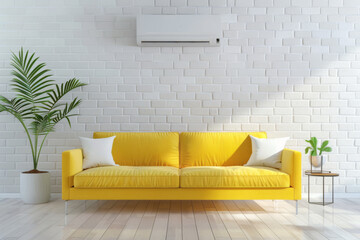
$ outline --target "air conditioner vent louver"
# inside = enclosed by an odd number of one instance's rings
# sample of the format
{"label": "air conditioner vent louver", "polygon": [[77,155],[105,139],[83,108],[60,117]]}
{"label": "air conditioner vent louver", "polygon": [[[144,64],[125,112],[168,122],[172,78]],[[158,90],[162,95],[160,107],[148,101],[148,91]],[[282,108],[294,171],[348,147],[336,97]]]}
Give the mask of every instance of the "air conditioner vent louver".
{"label": "air conditioner vent louver", "polygon": [[137,17],[137,44],[140,46],[220,46],[221,26],[220,16],[210,15],[142,15]]}
{"label": "air conditioner vent louver", "polygon": [[210,41],[141,41],[141,43],[210,43]]}

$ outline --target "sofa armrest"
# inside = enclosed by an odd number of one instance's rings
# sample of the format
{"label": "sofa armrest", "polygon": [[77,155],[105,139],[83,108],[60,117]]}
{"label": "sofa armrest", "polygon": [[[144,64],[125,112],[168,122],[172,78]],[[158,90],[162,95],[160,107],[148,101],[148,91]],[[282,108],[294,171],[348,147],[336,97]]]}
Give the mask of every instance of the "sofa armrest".
{"label": "sofa armrest", "polygon": [[62,153],[62,199],[65,200],[69,200],[69,198],[70,188],[73,187],[74,183],[74,175],[82,171],[84,169],[82,168],[83,156],[82,149],[72,149],[74,150],[69,150]]}
{"label": "sofa armrest", "polygon": [[289,174],[290,178],[290,186],[294,188],[295,189],[295,193],[294,197],[296,201],[297,200],[301,199],[301,187],[302,189],[301,182],[301,153],[298,151],[288,149],[284,149],[282,153],[282,164],[281,171],[286,173]]}

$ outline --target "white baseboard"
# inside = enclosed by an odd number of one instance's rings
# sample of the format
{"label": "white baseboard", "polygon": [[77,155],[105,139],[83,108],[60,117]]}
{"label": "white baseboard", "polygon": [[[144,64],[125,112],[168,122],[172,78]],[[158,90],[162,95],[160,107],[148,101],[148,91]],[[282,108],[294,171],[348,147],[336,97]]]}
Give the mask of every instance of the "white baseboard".
{"label": "white baseboard", "polygon": [[[334,196],[335,199],[346,198],[360,198],[360,193],[335,193]],[[314,198],[321,199],[322,197],[322,193],[311,193],[311,196],[309,197]],[[302,193],[302,197],[303,199],[307,199],[308,197],[308,193]],[[325,198],[327,199],[331,198],[331,193],[325,193]]]}
{"label": "white baseboard", "polygon": [[5,198],[20,198],[20,194],[18,193],[0,193],[0,198],[4,199]]}
{"label": "white baseboard", "polygon": [[[20,198],[20,193],[0,193],[0,199],[9,198]],[[51,193],[51,198],[61,198],[61,193]]]}
{"label": "white baseboard", "polygon": [[61,196],[61,193],[51,193],[51,197],[52,199],[57,198],[61,198],[62,194]]}
{"label": "white baseboard", "polygon": [[[335,193],[334,197],[337,198],[360,198],[360,193]],[[9,198],[20,198],[20,193],[0,193],[0,199]],[[61,198],[61,193],[51,193],[51,198],[53,199],[57,199]],[[311,198],[322,198],[322,194],[320,193],[312,193],[311,196]],[[307,193],[302,193],[302,197],[303,199],[307,199],[308,195]],[[331,198],[331,195],[327,193],[326,194],[326,199]]]}

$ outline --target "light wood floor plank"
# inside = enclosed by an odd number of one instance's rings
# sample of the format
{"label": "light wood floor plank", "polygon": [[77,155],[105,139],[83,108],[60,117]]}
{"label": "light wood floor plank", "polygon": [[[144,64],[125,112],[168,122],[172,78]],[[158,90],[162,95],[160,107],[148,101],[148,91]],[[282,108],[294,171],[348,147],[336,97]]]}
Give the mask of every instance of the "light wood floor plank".
{"label": "light wood floor plank", "polygon": [[[356,232],[360,233],[360,226],[356,226],[360,220],[358,215],[357,216],[356,211],[354,215],[354,209],[350,209],[346,199],[341,199],[344,201],[338,201],[332,205],[329,205],[324,207],[320,206],[321,208],[301,202],[300,206],[304,207],[307,212],[307,220],[306,224],[311,225],[317,224],[320,222],[318,229],[318,232],[330,239],[331,238],[354,239],[359,239],[360,237],[356,235]],[[347,231],[347,229],[351,229],[353,231]],[[360,208],[358,211],[360,212]]]}
{"label": "light wood floor plank", "polygon": [[193,208],[194,214],[197,230],[198,236],[200,240],[210,240],[214,239],[214,235],[213,235],[211,227],[205,212],[203,205],[201,201],[192,201]]}
{"label": "light wood floor plank", "polygon": [[181,201],[171,201],[171,204],[169,216],[167,231],[167,235],[166,239],[169,240],[178,240],[182,239],[182,227],[181,208]]}
{"label": "light wood floor plank", "polygon": [[[280,204],[277,203],[280,201],[275,201],[275,208],[273,201],[259,201],[261,205],[265,210],[266,212],[262,217],[263,221],[267,223],[272,222],[267,225],[271,227],[274,225],[280,224],[279,225],[274,227],[281,228],[282,228],[293,237],[293,239],[301,239],[309,240],[313,239],[311,238],[307,235],[299,228],[295,225],[289,224],[289,221],[285,218],[284,218],[282,214],[285,213],[289,214],[285,211],[284,211]],[[268,215],[269,217],[266,216]]]}
{"label": "light wood floor plank", "polygon": [[126,201],[117,201],[112,207],[108,209],[107,214],[106,212],[104,216],[98,223],[90,232],[86,237],[86,239],[97,240],[101,239],[105,232],[106,231],[125,205]]}
{"label": "light wood floor plank", "polygon": [[[47,220],[52,216],[48,213],[53,213],[51,205],[47,204],[47,205],[44,204],[40,205],[35,205],[33,211],[29,211],[24,214],[20,214],[21,218],[6,230],[4,232],[7,234],[3,237],[8,238],[13,237],[18,239],[21,238],[30,239],[39,232],[41,232],[48,224]],[[26,214],[31,214],[32,218],[31,219],[24,217],[28,215]],[[25,207],[29,208],[29,205]]]}
{"label": "light wood floor plank", "polygon": [[115,203],[115,201],[108,201],[102,204],[100,202],[100,207],[93,213],[91,217],[90,217],[85,221],[81,225],[70,237],[70,239],[77,239],[79,238],[84,239],[96,226],[102,219],[109,209],[113,208],[112,207]]}
{"label": "light wood floor plank", "polygon": [[160,201],[160,202],[153,226],[150,239],[153,240],[161,240],[166,239],[167,229],[169,217],[170,201]]}
{"label": "light wood floor plank", "polygon": [[118,239],[123,240],[134,239],[136,232],[144,214],[148,204],[149,204],[149,201],[140,201],[139,203],[131,214],[125,225],[123,230],[118,238]]}
{"label": "light wood floor plank", "polygon": [[305,199],[299,202],[299,214],[295,215],[295,201],[277,201],[275,205],[270,200],[242,201],[87,201],[86,209],[83,201],[70,201],[67,225],[64,225],[64,201],[57,199],[46,204],[36,205],[26,205],[17,199],[0,199],[0,240],[55,240],[70,239],[74,240],[135,239],[169,240],[180,239],[188,240],[195,239],[205,240],[218,239],[302,239],[329,240],[342,239],[351,240],[360,239],[360,199],[336,199],[334,204],[326,206],[309,205]]}
{"label": "light wood floor plank", "polygon": [[154,223],[156,217],[156,213],[158,210],[159,205],[159,201],[150,201],[145,212],[143,216],[136,232],[134,240],[135,239],[148,239],[150,238]]}
{"label": "light wood floor plank", "polygon": [[125,226],[127,221],[138,203],[138,201],[127,201],[125,205],[121,210],[118,215],[110,225],[104,233],[101,239],[102,240],[108,240],[117,239],[118,237],[121,233]]}
{"label": "light wood floor plank", "polygon": [[216,210],[219,214],[219,215],[225,226],[232,240],[233,239],[247,239],[246,236],[242,230],[236,222],[232,216],[227,209],[222,201],[213,201],[214,207],[215,205]]}
{"label": "light wood floor plank", "polygon": [[241,227],[244,233],[248,239],[253,239],[258,240],[263,239],[259,233],[250,221],[246,218],[242,212],[236,205],[234,202],[235,201],[224,201],[224,203],[226,207],[231,214],[238,225],[240,227]]}
{"label": "light wood floor plank", "polygon": [[211,227],[212,231],[214,235],[215,239],[231,239],[231,238],[227,230],[214,206],[212,201],[203,201],[203,205]]}
{"label": "light wood floor plank", "polygon": [[[290,231],[283,226],[280,221],[277,221],[276,218],[278,216],[273,217],[274,207],[274,205],[272,201],[251,201],[247,202],[247,206],[248,205],[250,209],[252,209],[259,219],[267,225],[276,236],[280,239],[288,238],[290,235],[292,239],[300,239],[298,235],[293,232],[295,232],[292,228]],[[269,202],[273,206],[269,207]],[[259,211],[259,209],[262,209],[265,211]],[[261,204],[261,208],[260,207]]]}
{"label": "light wood floor plank", "polygon": [[247,201],[235,201],[235,204],[243,211],[246,218],[255,226],[257,230],[264,239],[279,239],[271,230],[256,214],[257,211],[264,211],[261,207],[254,210],[253,210],[249,207],[247,203],[251,201],[245,200]]}
{"label": "light wood floor plank", "polygon": [[[84,201],[70,201],[69,204],[69,214],[65,216],[63,214],[65,213],[62,213],[62,217],[63,215],[65,219],[65,226],[62,233],[63,233],[63,238],[66,239],[70,238],[70,237],[88,218],[92,216],[95,211],[101,206],[101,202],[99,201],[93,201],[89,204],[88,204],[86,209],[85,206]],[[80,205],[77,204],[80,203]]]}
{"label": "light wood floor plank", "polygon": [[183,239],[190,240],[197,240],[198,238],[197,227],[196,225],[192,207],[192,205],[191,201],[182,201],[182,225]]}
{"label": "light wood floor plank", "polygon": [[[313,222],[313,225],[309,224],[310,215],[306,215],[306,216],[302,214],[297,215],[285,214],[284,215],[291,224],[302,226],[304,233],[313,239],[325,240],[329,239],[322,234],[322,227],[321,223]],[[293,209],[293,207],[287,202],[283,201],[282,207],[288,210]],[[307,226],[309,227],[304,227]]]}
{"label": "light wood floor plank", "polygon": [[[29,205],[23,204],[19,201],[18,200],[19,207],[16,207],[10,205],[12,204],[7,204],[7,208],[4,212],[4,218],[1,222],[0,229],[0,238],[11,237],[17,237],[14,235],[18,234],[22,234],[18,231],[19,225],[28,225],[29,223],[29,219],[25,217],[29,215],[33,216],[33,220],[37,221],[39,217],[38,218],[41,209],[40,205],[35,205],[32,207]],[[26,231],[26,229],[22,228],[21,231]],[[45,206],[44,206],[45,209],[49,207]],[[11,210],[10,212],[8,211]]]}

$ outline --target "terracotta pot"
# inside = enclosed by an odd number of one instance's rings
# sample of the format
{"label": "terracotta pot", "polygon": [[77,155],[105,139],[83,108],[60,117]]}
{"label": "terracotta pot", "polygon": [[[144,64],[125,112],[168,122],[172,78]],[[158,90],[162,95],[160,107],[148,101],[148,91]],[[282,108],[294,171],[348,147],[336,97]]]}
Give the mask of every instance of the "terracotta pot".
{"label": "terracotta pot", "polygon": [[49,201],[50,199],[50,173],[48,172],[44,172],[40,173],[21,173],[20,176],[20,189],[21,197],[24,203],[33,204],[45,203]]}

